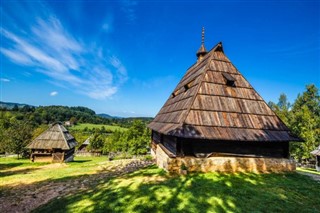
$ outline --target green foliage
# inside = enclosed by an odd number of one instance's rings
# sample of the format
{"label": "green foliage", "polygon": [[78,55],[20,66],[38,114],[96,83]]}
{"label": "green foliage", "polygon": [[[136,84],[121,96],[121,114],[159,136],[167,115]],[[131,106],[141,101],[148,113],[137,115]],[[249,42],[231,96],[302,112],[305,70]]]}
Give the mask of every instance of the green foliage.
{"label": "green foliage", "polygon": [[48,129],[48,125],[43,124],[41,125],[40,125],[33,130],[33,133],[32,140],[39,136],[39,135]]}
{"label": "green foliage", "polygon": [[71,130],[77,130],[86,132],[90,132],[92,133],[95,131],[92,129],[101,129],[103,131],[105,130],[106,133],[110,133],[116,131],[116,130],[123,131],[127,130],[127,128],[125,128],[118,126],[114,124],[114,125],[97,124],[85,123],[78,123],[78,124],[69,128]]}
{"label": "green foliage", "polygon": [[90,137],[91,133],[89,132],[81,131],[73,130],[68,131],[72,134],[78,143],[77,147],[78,146],[79,147],[86,139]]}
{"label": "green foliage", "polygon": [[298,161],[307,160],[314,158],[310,153],[320,145],[320,97],[318,92],[318,88],[312,84],[306,86],[306,91],[301,95],[299,94],[297,98],[293,104],[288,103],[286,96],[283,94],[280,95],[279,102],[276,104],[269,102],[269,105],[284,122],[287,126],[288,125],[295,135],[297,135],[302,138],[306,142],[295,142],[290,144],[290,151],[292,156]]}
{"label": "green foliage", "polygon": [[109,136],[105,142],[103,152],[106,154],[114,152],[127,152],[132,155],[138,155],[145,154],[148,152],[149,148],[150,134],[150,130],[146,127],[146,125],[143,121],[139,120],[133,120],[133,122],[130,128],[126,131],[116,131]]}
{"label": "green foliage", "polygon": [[18,120],[10,114],[1,112],[0,115],[0,126],[1,130],[0,137],[1,137],[0,142],[0,151],[3,152],[13,153],[18,154],[18,159],[21,154],[25,155],[27,151],[25,147],[26,147],[27,144],[31,142],[32,136],[32,126],[29,121],[22,120]]}
{"label": "green foliage", "polygon": [[288,102],[287,97],[286,95],[282,93],[279,98],[279,100],[277,104],[270,102],[268,103],[271,108],[285,124],[288,125],[289,123],[290,115],[289,110],[291,106],[292,105]]}
{"label": "green foliage", "polygon": [[106,136],[97,132],[98,133],[96,133],[91,137],[90,137],[89,141],[90,139],[90,145],[89,143],[88,149],[92,151],[101,151],[102,147],[103,149],[105,138],[106,140]]}

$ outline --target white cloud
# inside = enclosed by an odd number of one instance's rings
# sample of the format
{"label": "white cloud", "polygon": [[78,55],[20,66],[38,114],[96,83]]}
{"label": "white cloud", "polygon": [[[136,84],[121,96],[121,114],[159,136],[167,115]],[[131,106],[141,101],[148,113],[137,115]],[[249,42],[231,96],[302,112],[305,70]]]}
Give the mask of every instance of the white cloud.
{"label": "white cloud", "polygon": [[58,92],[56,91],[54,91],[50,93],[50,96],[54,96],[58,95]]}
{"label": "white cloud", "polygon": [[5,78],[0,78],[0,81],[3,82],[10,82],[10,80]]}
{"label": "white cloud", "polygon": [[[8,25],[0,28],[4,45],[0,48],[0,52],[9,59],[16,64],[33,68],[36,71],[45,75],[49,78],[48,82],[52,82],[56,85],[62,85],[67,88],[95,99],[104,99],[112,96],[118,91],[118,87],[122,85],[128,78],[126,69],[118,57],[106,51],[98,41],[94,45],[84,42],[84,40],[73,35],[66,29],[57,17],[52,14],[47,16],[39,15],[33,24],[27,24],[31,28],[21,29],[17,28],[13,29]],[[106,24],[103,27],[106,31],[108,27]]]}

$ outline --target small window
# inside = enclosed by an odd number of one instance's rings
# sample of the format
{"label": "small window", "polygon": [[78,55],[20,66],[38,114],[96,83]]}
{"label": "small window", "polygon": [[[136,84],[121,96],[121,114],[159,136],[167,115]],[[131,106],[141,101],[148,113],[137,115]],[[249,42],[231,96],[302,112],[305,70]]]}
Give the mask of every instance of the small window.
{"label": "small window", "polygon": [[226,85],[230,86],[235,87],[235,83],[236,79],[232,77],[229,73],[222,73],[223,76],[226,80]]}
{"label": "small window", "polygon": [[185,85],[184,86],[185,91],[186,91],[193,86],[194,80],[191,81]]}
{"label": "small window", "polygon": [[177,91],[176,91],[171,94],[171,95],[173,99],[176,95],[177,97],[177,95],[179,91],[178,89]]}

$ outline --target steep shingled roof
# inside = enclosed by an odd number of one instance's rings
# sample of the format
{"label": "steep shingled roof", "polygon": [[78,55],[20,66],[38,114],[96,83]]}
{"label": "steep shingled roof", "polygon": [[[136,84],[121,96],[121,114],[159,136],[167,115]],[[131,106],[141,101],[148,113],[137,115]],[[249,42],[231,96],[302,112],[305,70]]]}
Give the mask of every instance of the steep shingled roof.
{"label": "steep shingled roof", "polygon": [[275,114],[266,103],[224,54],[222,43],[220,42],[204,56],[202,60],[189,68],[169,98],[148,127],[163,134],[187,138],[196,138],[218,140],[245,141],[300,141],[300,139],[292,135],[289,130],[285,125]]}
{"label": "steep shingled roof", "polygon": [[27,147],[27,148],[34,149],[58,149],[67,150],[71,149],[77,145],[77,143],[75,139],[61,123],[55,123],[49,128],[31,142]]}

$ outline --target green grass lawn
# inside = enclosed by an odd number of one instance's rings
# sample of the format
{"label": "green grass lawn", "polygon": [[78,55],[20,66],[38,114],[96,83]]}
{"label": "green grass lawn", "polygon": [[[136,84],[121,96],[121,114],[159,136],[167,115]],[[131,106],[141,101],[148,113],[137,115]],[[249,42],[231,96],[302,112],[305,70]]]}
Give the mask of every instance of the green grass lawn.
{"label": "green grass lawn", "polygon": [[86,128],[91,129],[95,128],[100,130],[103,125],[107,131],[108,130],[112,131],[112,132],[116,130],[120,131],[124,131],[128,129],[118,126],[108,125],[98,124],[82,123],[80,124],[78,124],[69,128],[72,130],[82,130]]}
{"label": "green grass lawn", "polygon": [[196,174],[190,174],[186,176],[169,176],[162,170],[154,166],[120,177],[107,180],[91,189],[81,193],[68,196],[54,200],[36,210],[35,212],[144,212],[255,212],[319,212],[320,208],[319,187],[319,183],[305,176],[296,173],[276,174],[256,174],[252,173],[242,174],[222,174],[218,173]]}
{"label": "green grass lawn", "polygon": [[[47,184],[51,188],[55,186],[76,187],[89,180],[90,184],[79,190],[75,189],[71,194],[56,197],[48,203],[34,210],[34,212],[164,212],[300,212],[320,212],[320,199],[319,192],[320,184],[309,177],[298,173],[270,174],[243,173],[235,174],[211,173],[192,173],[185,176],[170,175],[155,166],[151,166],[126,175],[116,176],[101,176],[102,172],[106,172],[111,168],[107,167],[113,162],[107,161],[105,157],[76,157],[74,162],[63,164],[32,163],[28,160],[18,160],[14,158],[0,158],[0,199],[8,200],[8,196],[13,196],[10,201],[19,203],[14,196],[22,196],[29,190],[45,189]],[[37,196],[41,198],[41,192],[37,191]]]}
{"label": "green grass lawn", "polygon": [[72,162],[65,164],[36,163],[31,162],[29,159],[18,159],[14,157],[9,157],[5,158],[0,158],[0,193],[1,189],[8,188],[21,184],[29,184],[47,180],[52,180],[50,181],[72,178],[74,178],[80,175],[90,174],[94,174],[98,171],[100,166],[108,164],[107,157],[76,157],[74,162]]}
{"label": "green grass lawn", "polygon": [[306,168],[298,167],[297,170],[298,171],[304,172],[312,174],[320,175],[320,171],[319,173],[316,169]]}

